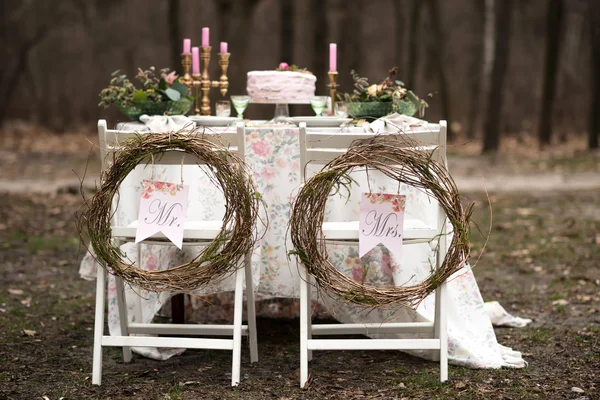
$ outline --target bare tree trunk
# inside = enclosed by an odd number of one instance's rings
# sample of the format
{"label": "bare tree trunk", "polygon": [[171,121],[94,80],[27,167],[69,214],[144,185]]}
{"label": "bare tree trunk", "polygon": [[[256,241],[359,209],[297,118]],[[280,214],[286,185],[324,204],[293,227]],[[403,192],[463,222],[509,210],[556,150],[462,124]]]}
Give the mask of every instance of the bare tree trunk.
{"label": "bare tree trunk", "polygon": [[0,84],[0,129],[3,125],[7,114],[8,109],[20,78],[23,73],[27,68],[28,60],[31,50],[47,36],[49,30],[48,26],[42,26],[33,37],[24,43],[19,50],[18,53],[17,63],[6,79],[3,78]]}
{"label": "bare tree trunk", "polygon": [[182,39],[182,34],[180,14],[180,0],[169,0],[168,7],[168,19],[169,35],[171,58],[171,64],[170,69],[176,71],[181,69],[181,65]]}
{"label": "bare tree trunk", "polygon": [[[487,101],[489,97],[490,84],[493,77],[491,77],[494,61],[496,34],[496,0],[484,0],[484,44],[483,67],[481,85],[482,85],[481,94],[481,100],[480,108],[481,114],[484,114],[487,109]],[[484,119],[486,115],[481,115],[479,119]]]}
{"label": "bare tree trunk", "polygon": [[[450,106],[450,93],[444,69],[445,61],[445,41],[442,26],[442,22],[439,11],[439,2],[436,0],[429,0],[429,9],[432,28],[434,35],[435,44],[434,48],[436,53],[433,58],[435,62],[439,85],[443,118],[447,120],[449,123],[452,122]],[[448,131],[448,138],[450,139],[454,136],[451,127]]]}
{"label": "bare tree trunk", "polygon": [[[329,82],[326,73],[328,70],[327,62],[328,58],[327,34],[328,35],[327,27],[326,0],[311,0],[311,15],[314,20],[313,61],[313,72],[317,78],[317,82]],[[325,86],[317,88],[317,91],[325,90]]]}
{"label": "bare tree trunk", "polygon": [[508,64],[510,39],[510,28],[512,4],[512,0],[504,0],[497,2],[497,6],[495,24],[495,42],[494,61],[491,76],[490,90],[488,96],[486,118],[484,128],[484,134],[483,153],[497,151],[499,146],[500,124],[500,119],[502,111],[503,96],[504,92],[503,88]]}
{"label": "bare tree trunk", "polygon": [[216,2],[222,28],[221,37],[229,39],[229,50],[232,55],[230,61],[228,74],[230,81],[230,94],[236,87],[240,88],[245,85],[246,75],[243,71],[246,64],[246,58],[248,46],[247,40],[253,17],[254,11],[260,0],[219,0]]}
{"label": "bare tree trunk", "polygon": [[545,59],[545,65],[543,89],[542,102],[538,135],[540,146],[543,147],[550,144],[552,133],[552,115],[553,107],[556,91],[556,84],[560,55],[560,37],[564,6],[562,0],[549,0],[547,12],[547,35]]}
{"label": "bare tree trunk", "polygon": [[[280,0],[281,25],[280,62],[286,62],[290,65],[293,61],[294,51],[294,2],[291,0]],[[290,115],[297,115],[298,109],[293,105],[289,105],[289,111]]]}
{"label": "bare tree trunk", "polygon": [[592,53],[591,59],[592,75],[592,99],[589,114],[588,147],[590,150],[599,148],[600,124],[600,93],[600,4],[595,0],[589,0],[589,9],[591,32],[591,36],[590,40]]}
{"label": "bare tree trunk", "polygon": [[403,50],[404,48],[403,43],[405,27],[404,22],[404,17],[406,9],[404,6],[405,4],[405,0],[394,0],[395,22],[395,59],[399,68],[398,75],[402,80],[405,66],[403,63],[404,55]]}
{"label": "bare tree trunk", "polygon": [[[470,100],[467,121],[467,126],[466,130],[469,139],[475,139],[478,125],[478,117],[480,108],[480,101],[482,93],[482,88],[483,72],[482,65],[484,61],[485,43],[485,23],[481,22],[477,24],[478,33],[471,52],[471,62],[469,68],[469,75],[471,80],[470,85]],[[485,4],[480,0],[473,0],[473,5],[476,11],[476,19],[479,21],[485,21]]]}
{"label": "bare tree trunk", "polygon": [[416,81],[416,75],[418,60],[418,36],[420,23],[421,5],[421,0],[413,0],[411,11],[408,42],[409,48],[407,62],[407,75],[405,83],[411,89],[415,90]]}
{"label": "bare tree trunk", "polygon": [[[363,8],[363,1],[359,0],[350,4],[348,2],[344,3],[343,10],[344,16],[342,26],[341,37],[345,39],[339,45],[339,56],[341,60],[338,59],[338,65],[343,65],[345,70],[350,70],[354,69],[360,73],[361,63],[362,58],[361,54],[360,35],[361,30],[360,27],[362,23],[361,16]],[[350,92],[353,90],[350,88]]]}
{"label": "bare tree trunk", "polygon": [[281,24],[281,46],[280,51],[281,57],[279,61],[291,63],[293,59],[294,31],[294,4],[292,0],[280,0]]}
{"label": "bare tree trunk", "polygon": [[226,39],[223,40],[228,40],[228,29],[229,25],[228,21],[231,16],[232,4],[232,0],[217,0],[216,3],[217,13],[220,17],[218,32],[218,37]]}

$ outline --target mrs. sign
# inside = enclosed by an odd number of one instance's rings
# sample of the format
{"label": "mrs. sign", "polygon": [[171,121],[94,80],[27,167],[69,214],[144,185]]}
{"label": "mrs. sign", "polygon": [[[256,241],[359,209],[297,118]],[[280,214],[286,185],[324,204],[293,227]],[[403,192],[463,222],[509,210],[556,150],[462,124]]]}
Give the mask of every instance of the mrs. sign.
{"label": "mrs. sign", "polygon": [[405,203],[406,199],[404,195],[375,193],[363,193],[360,202],[359,237],[359,256],[361,257],[379,244],[383,244],[387,248],[400,260],[401,253]]}

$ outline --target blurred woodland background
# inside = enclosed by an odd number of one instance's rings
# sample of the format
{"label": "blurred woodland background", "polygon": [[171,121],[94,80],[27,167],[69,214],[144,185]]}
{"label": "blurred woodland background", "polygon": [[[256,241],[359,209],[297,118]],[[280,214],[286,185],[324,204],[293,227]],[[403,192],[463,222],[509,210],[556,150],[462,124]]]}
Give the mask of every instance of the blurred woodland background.
{"label": "blurred woodland background", "polygon": [[[390,67],[399,66],[399,78],[418,95],[430,103],[425,118],[433,122],[442,118],[450,120],[453,136],[483,139],[483,151],[495,151],[504,136],[537,136],[541,146],[559,143],[574,135],[586,137],[588,148],[597,148],[600,131],[600,0],[193,0],[2,0],[0,6],[0,124],[17,119],[27,120],[53,130],[94,129],[97,118],[104,117],[113,123],[124,118],[115,111],[98,108],[100,90],[108,84],[112,72],[119,69],[131,76],[138,67],[169,67],[180,71],[180,55],[183,37],[191,37],[193,45],[199,45],[202,26],[210,27],[213,50],[212,73],[216,77],[218,64],[215,60],[219,42],[227,40],[231,54],[229,94],[245,94],[246,71],[273,69],[282,61],[308,68],[317,76],[317,94],[326,94],[329,42],[338,42],[338,68],[342,93],[352,91],[351,68],[374,83],[385,78]],[[245,116],[250,118],[269,117],[273,111],[269,106],[250,106]],[[221,97],[213,90],[211,101]]]}

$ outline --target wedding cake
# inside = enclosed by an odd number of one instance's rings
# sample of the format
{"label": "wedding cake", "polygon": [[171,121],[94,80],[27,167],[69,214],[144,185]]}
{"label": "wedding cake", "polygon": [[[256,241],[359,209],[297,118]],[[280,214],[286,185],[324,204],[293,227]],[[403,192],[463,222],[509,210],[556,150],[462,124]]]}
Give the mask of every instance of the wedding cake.
{"label": "wedding cake", "polygon": [[251,71],[247,73],[247,92],[253,102],[261,103],[310,103],[310,97],[315,95],[316,77],[310,72],[282,71],[272,70],[270,71]]}

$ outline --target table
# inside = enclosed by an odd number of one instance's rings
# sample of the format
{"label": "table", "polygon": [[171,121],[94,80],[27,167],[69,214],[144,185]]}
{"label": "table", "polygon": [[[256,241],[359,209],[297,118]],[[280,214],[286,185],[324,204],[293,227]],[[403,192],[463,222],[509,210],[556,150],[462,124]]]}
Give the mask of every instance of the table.
{"label": "table", "polygon": [[[255,181],[266,203],[269,225],[254,254],[252,262],[256,289],[259,295],[288,298],[299,298],[298,272],[294,257],[288,258],[287,253],[292,247],[287,230],[292,198],[300,185],[299,132],[297,127],[281,125],[246,127],[246,145],[247,161],[254,174]],[[492,324],[493,320],[514,326],[522,326],[530,321],[511,316],[497,303],[484,303],[472,271],[467,266],[450,278],[448,285],[448,318],[449,358],[451,363],[477,368],[523,367],[527,365],[519,353],[497,343]],[[430,265],[435,265],[432,252],[428,244],[404,246],[402,260],[395,260],[385,248],[377,247],[360,260],[357,247],[336,245],[327,248],[332,263],[347,275],[362,276],[361,262],[369,264],[368,278],[371,283],[390,284],[413,284],[429,275]],[[197,167],[173,168],[162,166],[152,169],[139,166],[123,183],[120,198],[121,204],[137,204],[128,208],[120,207],[116,217],[123,223],[128,223],[137,218],[137,205],[141,190],[141,181],[148,178],[177,182],[181,180],[190,185],[189,218],[219,219],[224,209],[221,193]],[[416,310],[366,310],[322,296],[318,299],[329,313],[341,322],[424,321],[432,317],[433,298],[426,298]],[[184,263],[199,250],[193,246],[180,251],[173,246],[142,245],[141,265],[148,269],[166,268]],[[402,185],[399,192],[407,196],[406,210],[407,218],[416,218],[427,222],[436,218],[437,206],[430,198],[414,188]],[[150,322],[170,296],[168,292],[159,294],[142,291],[141,309],[133,309],[135,302],[128,301],[130,318],[141,318],[143,322]],[[354,188],[349,200],[340,197],[327,202],[326,218],[357,220],[360,188]],[[108,323],[111,334],[116,334],[119,329],[114,280],[109,279],[109,310]],[[369,177],[373,189],[396,192],[398,188],[376,173],[370,172]],[[147,349],[138,349],[143,355],[158,359],[165,359],[183,351],[179,349]],[[88,253],[81,262],[80,275],[88,279],[95,279],[96,262]],[[198,294],[216,293],[232,290],[233,285],[230,279],[202,290]],[[123,248],[131,260],[137,259],[134,245],[128,244]],[[136,296],[137,289],[127,288],[127,296]],[[427,352],[415,351],[415,355],[427,357]],[[343,128],[354,129],[364,133],[363,128]],[[225,128],[211,128],[217,132]]]}

